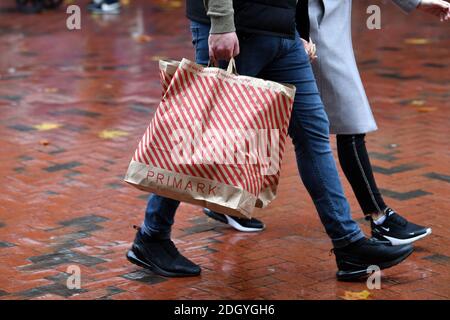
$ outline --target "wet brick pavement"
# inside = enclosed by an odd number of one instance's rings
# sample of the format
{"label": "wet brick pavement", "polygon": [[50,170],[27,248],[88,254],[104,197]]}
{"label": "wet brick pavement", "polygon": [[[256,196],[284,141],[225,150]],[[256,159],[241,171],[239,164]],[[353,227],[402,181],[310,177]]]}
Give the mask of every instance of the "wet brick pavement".
{"label": "wet brick pavement", "polygon": [[[82,13],[82,31],[68,31],[65,27],[65,9],[34,15],[23,15],[13,12],[14,0],[0,2],[0,299],[339,299],[367,289],[365,282],[340,283],[335,280],[335,262],[329,252],[331,246],[297,173],[291,144],[285,158],[278,198],[270,207],[255,214],[267,223],[267,230],[258,234],[242,234],[206,218],[198,207],[182,205],[178,214],[173,236],[181,251],[204,268],[201,276],[187,279],[167,279],[142,270],[126,261],[124,255],[134,236],[133,224],[140,224],[148,195],[124,184],[122,179],[132,154],[157,105],[160,94],[157,61],[160,57],[193,59],[193,51],[182,1],[131,1],[119,17],[101,17]],[[408,17],[389,4],[382,5],[382,31],[370,31],[364,28],[368,1],[357,0],[354,5],[354,44],[364,80],[380,129],[367,137],[378,182],[388,203],[409,219],[433,227],[433,235],[417,243],[416,250],[406,262],[383,273],[382,290],[370,290],[370,299],[450,299],[449,143],[450,91],[448,26],[417,13]],[[67,289],[67,268],[72,265],[80,266],[82,278],[81,290]],[[355,216],[367,232],[368,228],[347,182],[343,182]]]}

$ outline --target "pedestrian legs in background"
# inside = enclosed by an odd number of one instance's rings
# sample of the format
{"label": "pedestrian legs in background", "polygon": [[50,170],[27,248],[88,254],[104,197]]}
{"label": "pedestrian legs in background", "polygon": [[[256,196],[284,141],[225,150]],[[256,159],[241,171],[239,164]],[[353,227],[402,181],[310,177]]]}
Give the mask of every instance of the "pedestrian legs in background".
{"label": "pedestrian legs in background", "polygon": [[121,3],[120,5],[120,0],[92,0],[92,1],[88,6],[88,10],[93,13],[98,14],[118,14],[120,13]]}

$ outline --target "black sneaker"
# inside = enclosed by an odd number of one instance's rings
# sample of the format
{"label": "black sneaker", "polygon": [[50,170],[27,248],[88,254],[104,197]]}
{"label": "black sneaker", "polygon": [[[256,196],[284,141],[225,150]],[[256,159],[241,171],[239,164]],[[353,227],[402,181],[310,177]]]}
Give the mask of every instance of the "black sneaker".
{"label": "black sneaker", "polygon": [[201,273],[201,268],[180,254],[173,242],[168,237],[160,237],[150,236],[141,232],[139,227],[132,247],[126,254],[127,259],[132,263],[150,270],[160,275],[168,277],[179,277],[196,276]]}
{"label": "black sneaker", "polygon": [[386,219],[381,225],[376,225],[371,219],[372,236],[380,240],[381,241],[388,242],[392,245],[400,245],[413,243],[413,242],[425,237],[433,231],[429,228],[409,222],[390,208],[385,209]]}
{"label": "black sneaker", "polygon": [[336,257],[336,262],[338,267],[338,271],[336,275],[338,280],[343,281],[353,280],[369,276],[369,272],[368,268],[371,266],[377,266],[380,270],[388,268],[398,264],[404,260],[413,252],[413,247],[410,245],[394,246],[387,245],[373,238],[369,239],[364,238],[343,248],[336,248],[332,250]]}
{"label": "black sneaker", "polygon": [[207,216],[213,219],[229,225],[239,231],[246,232],[258,232],[264,230],[265,226],[263,222],[257,219],[253,218],[249,219],[241,218],[234,217],[219,213],[209,210],[211,209],[204,208],[203,211]]}
{"label": "black sneaker", "polygon": [[93,13],[98,14],[119,14],[121,5],[120,6],[120,1],[113,2],[111,3],[107,3],[103,0],[94,0],[87,6],[88,10]]}

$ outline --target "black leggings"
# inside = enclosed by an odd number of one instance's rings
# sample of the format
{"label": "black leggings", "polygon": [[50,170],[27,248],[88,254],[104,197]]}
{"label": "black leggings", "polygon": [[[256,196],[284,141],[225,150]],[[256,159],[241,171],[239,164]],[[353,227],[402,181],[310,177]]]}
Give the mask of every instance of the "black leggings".
{"label": "black leggings", "polygon": [[365,143],[365,134],[359,134],[355,135],[337,135],[337,145],[338,155],[341,167],[348,180],[361,207],[365,215],[384,211],[387,207],[377,186],[374,178],[368,154]]}

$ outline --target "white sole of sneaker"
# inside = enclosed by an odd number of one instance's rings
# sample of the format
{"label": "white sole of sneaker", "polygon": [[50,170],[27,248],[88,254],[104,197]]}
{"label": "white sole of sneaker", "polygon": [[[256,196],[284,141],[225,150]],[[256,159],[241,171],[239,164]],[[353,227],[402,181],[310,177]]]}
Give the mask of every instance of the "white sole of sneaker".
{"label": "white sole of sneaker", "polygon": [[244,227],[238,223],[233,219],[227,215],[225,215],[228,224],[237,230],[243,232],[259,232],[264,230],[264,228],[261,229],[257,228],[252,228]]}
{"label": "white sole of sneaker", "polygon": [[427,236],[431,234],[432,233],[432,229],[430,228],[428,228],[426,232],[426,233],[423,234],[412,238],[406,239],[400,239],[387,236],[383,235],[383,237],[389,241],[390,241],[393,246],[409,244],[414,242]]}

